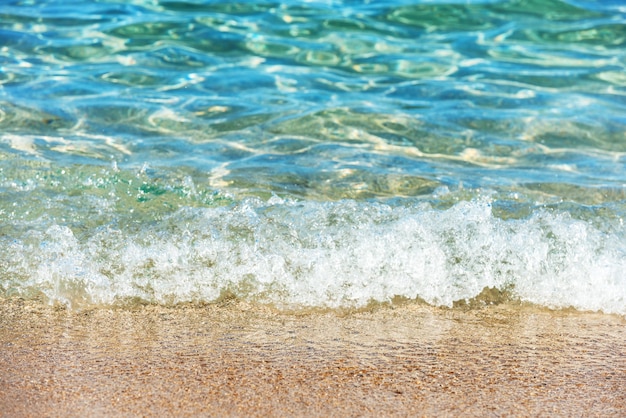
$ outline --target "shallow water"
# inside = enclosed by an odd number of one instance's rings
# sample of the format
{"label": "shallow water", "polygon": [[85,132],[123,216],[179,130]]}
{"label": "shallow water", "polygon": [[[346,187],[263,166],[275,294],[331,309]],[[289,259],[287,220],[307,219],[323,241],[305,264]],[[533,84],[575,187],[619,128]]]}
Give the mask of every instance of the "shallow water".
{"label": "shallow water", "polygon": [[79,312],[17,299],[0,303],[0,405],[4,414],[11,417],[84,415],[92,417],[129,416],[351,416],[484,416],[486,412],[495,415],[554,416],[580,416],[580,410],[591,416],[622,417],[626,411],[626,318],[615,315],[561,311],[557,312],[537,307],[502,305],[470,310],[436,308],[410,303],[340,315],[335,312],[293,314],[232,299],[220,304],[87,309]]}
{"label": "shallow water", "polygon": [[498,289],[510,297],[545,306],[626,314],[626,47],[626,8],[617,1],[435,1],[187,2],[137,1],[129,2],[11,2],[0,13],[0,293],[10,296],[39,297],[73,306],[144,302],[164,304],[192,301],[209,302],[232,296],[282,307],[357,307],[401,297],[446,306],[478,296],[485,287]]}

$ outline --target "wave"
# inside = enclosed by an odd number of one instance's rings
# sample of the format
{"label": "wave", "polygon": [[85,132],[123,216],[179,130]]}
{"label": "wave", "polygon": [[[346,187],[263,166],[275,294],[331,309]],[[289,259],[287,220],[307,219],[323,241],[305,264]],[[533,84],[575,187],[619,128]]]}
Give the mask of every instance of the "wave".
{"label": "wave", "polygon": [[388,302],[397,297],[423,300],[430,304],[447,306],[479,296],[485,288],[500,289],[520,300],[554,308],[573,308],[626,315],[626,238],[623,227],[611,232],[603,231],[591,222],[572,218],[568,213],[545,209],[537,210],[524,219],[503,219],[493,215],[492,204],[485,199],[459,203],[446,209],[437,209],[427,204],[389,204],[348,200],[333,202],[297,201],[272,197],[266,201],[250,197],[228,206],[208,208],[181,208],[162,219],[125,227],[107,225],[85,232],[56,222],[44,230],[32,229],[20,236],[3,236],[4,251],[0,257],[0,289],[5,295],[36,296],[73,307],[125,304],[130,301],[161,304],[217,301],[226,294],[246,300],[271,304],[281,309],[362,307],[372,302]]}

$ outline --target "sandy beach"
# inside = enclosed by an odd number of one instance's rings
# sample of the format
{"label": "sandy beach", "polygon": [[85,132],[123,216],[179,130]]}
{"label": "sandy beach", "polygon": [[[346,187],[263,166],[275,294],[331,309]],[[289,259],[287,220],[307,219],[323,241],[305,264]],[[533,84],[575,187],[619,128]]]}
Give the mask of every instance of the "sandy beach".
{"label": "sandy beach", "polygon": [[585,416],[626,416],[626,320],[619,316],[504,305],[472,309],[442,309],[412,303],[353,312],[286,313],[235,301],[203,306],[101,308],[77,312],[17,299],[0,301],[0,415],[4,417],[135,416]]}

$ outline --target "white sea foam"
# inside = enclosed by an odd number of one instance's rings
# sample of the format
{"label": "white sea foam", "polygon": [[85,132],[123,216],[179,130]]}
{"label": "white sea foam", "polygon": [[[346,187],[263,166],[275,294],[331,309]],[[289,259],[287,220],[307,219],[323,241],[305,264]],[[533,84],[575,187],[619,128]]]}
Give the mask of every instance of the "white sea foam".
{"label": "white sea foam", "polygon": [[282,307],[358,307],[373,301],[388,301],[397,296],[422,299],[431,304],[451,306],[454,301],[475,297],[486,287],[509,289],[521,300],[556,308],[569,307],[626,315],[626,241],[623,229],[610,234],[600,231],[590,223],[572,218],[567,214],[541,210],[524,219],[506,220],[495,217],[488,202],[463,202],[445,210],[434,209],[427,205],[407,207],[351,201],[333,202],[294,202],[273,198],[266,202],[251,198],[231,207],[182,209],[157,224],[139,226],[132,231],[106,227],[82,237],[68,227],[56,225],[44,231],[33,231],[9,244],[0,259],[3,266],[5,293],[31,294],[42,293],[51,300],[74,306],[117,303],[131,298],[156,303],[215,300],[225,293]]}

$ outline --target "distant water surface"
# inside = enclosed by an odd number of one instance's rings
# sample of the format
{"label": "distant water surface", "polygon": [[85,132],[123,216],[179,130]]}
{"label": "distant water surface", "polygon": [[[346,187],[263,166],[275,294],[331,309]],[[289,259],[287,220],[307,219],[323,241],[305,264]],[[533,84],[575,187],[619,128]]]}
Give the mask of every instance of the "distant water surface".
{"label": "distant water surface", "polygon": [[104,304],[206,302],[232,296],[288,309],[354,307],[402,298],[449,306],[484,294],[484,288],[542,306],[626,314],[626,7],[621,1],[550,0],[454,1],[54,1],[3,1],[0,18],[0,294],[47,300],[77,307]]}

